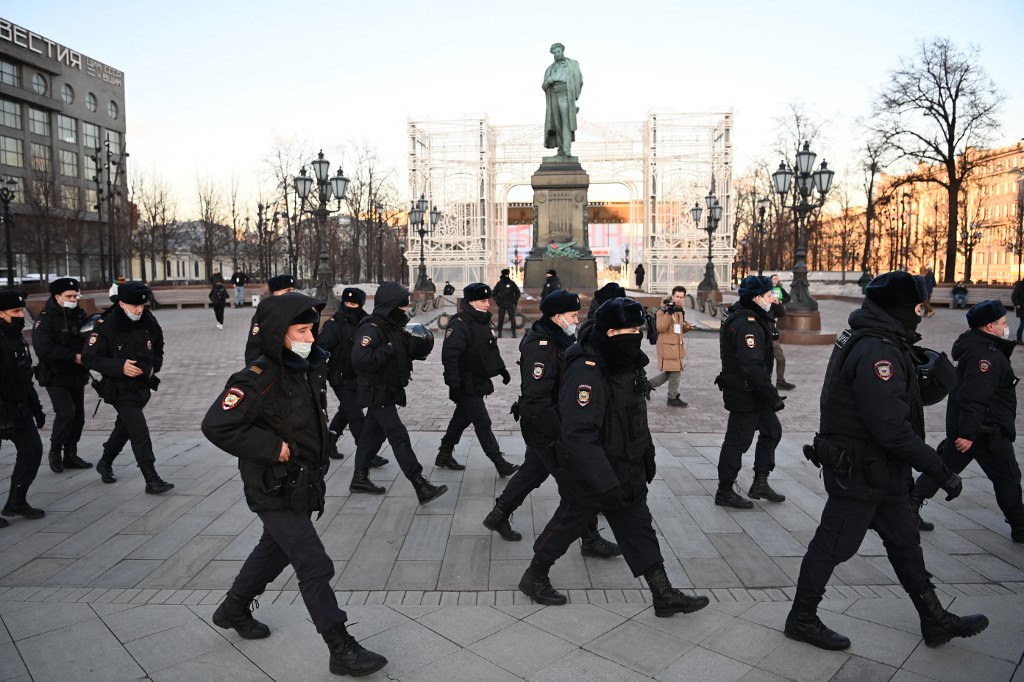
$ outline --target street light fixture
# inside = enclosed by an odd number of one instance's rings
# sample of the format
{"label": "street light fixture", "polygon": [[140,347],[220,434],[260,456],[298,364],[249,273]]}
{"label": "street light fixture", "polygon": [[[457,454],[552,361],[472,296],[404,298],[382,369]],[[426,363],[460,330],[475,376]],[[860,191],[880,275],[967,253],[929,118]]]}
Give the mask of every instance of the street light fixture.
{"label": "street light fixture", "polygon": [[[716,278],[715,268],[713,260],[713,251],[714,235],[717,230],[724,211],[715,194],[714,187],[714,179],[712,179],[712,186],[705,198],[705,205],[708,211],[705,229],[708,234],[708,260],[706,265],[704,278],[698,285],[698,298],[710,299],[719,290]],[[691,216],[699,229],[703,210],[698,201],[690,211]]]}
{"label": "street light fixture", "polygon": [[[316,297],[325,302],[329,308],[337,308],[337,299],[333,293],[334,276],[328,261],[327,242],[325,232],[326,222],[331,213],[335,213],[341,211],[341,203],[345,196],[349,182],[340,167],[334,177],[329,175],[330,162],[325,157],[321,149],[317,158],[310,162],[313,169],[317,186],[317,208],[311,211],[302,210],[313,214],[317,220],[317,241],[320,245],[319,262],[315,275],[316,281]],[[312,191],[314,179],[308,176],[304,166],[295,178],[294,183],[297,194],[303,206]],[[337,199],[338,208],[332,211],[327,207],[332,195]]]}
{"label": "street light fixture", "polygon": [[758,201],[758,220],[756,227],[758,234],[758,275],[763,277],[763,246],[765,230],[765,214],[770,202],[765,196]]}
{"label": "street light fixture", "polygon": [[6,256],[7,278],[7,285],[10,289],[14,287],[14,264],[12,240],[13,215],[10,209],[10,205],[16,196],[17,182],[13,177],[9,177],[5,183],[0,187],[0,200],[3,206],[3,220],[5,228]]}
{"label": "street light fixture", "polygon": [[[623,269],[622,267],[624,277],[628,286],[629,281],[629,277],[630,249],[628,242],[625,246],[624,252]],[[622,277],[620,277],[621,282]]]}
{"label": "street light fixture", "polygon": [[975,249],[980,243],[984,235],[981,229],[978,229],[976,223],[971,223],[970,228],[965,225],[960,227],[960,241],[963,247],[965,259],[965,263],[964,282],[971,282],[973,254]]}
{"label": "street light fixture", "polygon": [[[429,287],[425,263],[424,240],[426,235],[434,231],[442,215],[435,205],[427,215],[427,208],[431,205],[423,193],[418,201],[413,202],[409,215],[409,226],[418,233],[420,244],[420,253],[417,279],[414,290],[418,292],[429,292]],[[429,229],[427,228],[425,218],[429,214]]]}
{"label": "street light fixture", "polygon": [[383,256],[384,248],[382,215],[383,217],[384,207],[380,202],[375,202],[375,211],[377,218],[377,241],[378,263],[378,284],[384,283],[384,261]]}

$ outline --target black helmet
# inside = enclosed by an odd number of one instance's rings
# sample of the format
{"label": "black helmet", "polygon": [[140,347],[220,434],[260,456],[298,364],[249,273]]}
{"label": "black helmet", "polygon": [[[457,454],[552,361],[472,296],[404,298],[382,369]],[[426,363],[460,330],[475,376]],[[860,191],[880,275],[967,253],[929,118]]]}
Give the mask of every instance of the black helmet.
{"label": "black helmet", "polygon": [[88,317],[79,329],[79,334],[82,336],[92,333],[96,328],[100,319],[102,318],[102,313],[94,313]]}
{"label": "black helmet", "polygon": [[411,357],[416,360],[424,360],[428,357],[432,350],[434,345],[434,336],[431,330],[421,323],[410,323],[405,326],[405,332],[408,336],[408,346]]}
{"label": "black helmet", "polygon": [[956,383],[956,370],[944,352],[938,352],[925,348],[915,348],[915,357],[918,380],[924,405],[929,406],[939,403],[945,398]]}

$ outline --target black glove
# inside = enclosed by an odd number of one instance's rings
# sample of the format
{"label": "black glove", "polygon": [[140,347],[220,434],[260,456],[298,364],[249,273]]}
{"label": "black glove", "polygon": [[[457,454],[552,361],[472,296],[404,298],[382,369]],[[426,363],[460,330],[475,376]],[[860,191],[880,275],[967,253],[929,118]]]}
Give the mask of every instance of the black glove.
{"label": "black glove", "polygon": [[157,391],[159,386],[161,382],[160,378],[154,374],[150,379],[150,389],[153,391]]}
{"label": "black glove", "polygon": [[511,405],[510,412],[516,422],[520,421],[521,415],[518,400]]}
{"label": "black glove", "polygon": [[463,394],[460,388],[456,387],[449,387],[448,393],[449,399],[453,402],[459,402],[463,398]]}
{"label": "black glove", "polygon": [[775,403],[772,406],[772,410],[775,412],[779,412],[785,408],[785,404],[786,396],[779,396]]}
{"label": "black glove", "polygon": [[507,385],[511,382],[511,377],[509,373],[505,368],[498,375],[501,376],[503,385]]}
{"label": "black glove", "polygon": [[644,462],[645,468],[646,480],[649,485],[655,477],[657,471],[656,466],[655,458],[653,456],[645,459]]}
{"label": "black glove", "polygon": [[15,428],[14,424],[8,418],[0,418],[0,440],[9,440],[13,439]]}
{"label": "black glove", "polygon": [[944,482],[939,485],[943,491],[947,493],[946,501],[951,501],[960,495],[963,489],[962,479],[955,473],[951,473],[950,477]]}
{"label": "black glove", "polygon": [[34,415],[34,419],[37,429],[41,429],[44,428],[46,421],[46,416],[44,412],[41,411]]}
{"label": "black glove", "polygon": [[621,488],[618,486],[615,487],[599,495],[597,500],[600,508],[621,508],[623,505],[624,499]]}

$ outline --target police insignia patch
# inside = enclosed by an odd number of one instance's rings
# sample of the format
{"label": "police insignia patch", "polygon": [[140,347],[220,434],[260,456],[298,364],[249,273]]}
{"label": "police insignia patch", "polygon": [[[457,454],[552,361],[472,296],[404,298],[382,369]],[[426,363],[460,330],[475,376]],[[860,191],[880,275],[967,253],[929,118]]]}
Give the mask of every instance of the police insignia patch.
{"label": "police insignia patch", "polygon": [[987,360],[979,360],[979,370],[984,373],[987,372],[991,369],[991,362]]}
{"label": "police insignia patch", "polygon": [[366,336],[363,336],[360,341],[360,345],[363,347],[366,347],[370,345],[371,341],[370,337]]}
{"label": "police insignia patch", "polygon": [[92,334],[91,336],[90,334],[89,342],[88,340],[89,345],[93,345],[97,342],[98,336],[97,334]]}
{"label": "police insignia patch", "polygon": [[453,331],[450,327],[446,332],[445,334],[445,338],[449,338],[452,335]]}
{"label": "police insignia patch", "polygon": [[582,384],[577,387],[577,403],[582,407],[586,407],[591,400],[592,394],[592,388],[590,385]]}
{"label": "police insignia patch", "polygon": [[234,408],[244,399],[244,392],[240,389],[232,387],[226,393],[222,401],[222,409],[226,411]]}
{"label": "police insignia patch", "polygon": [[258,335],[260,330],[259,324],[258,323],[253,325],[251,332],[252,335]]}
{"label": "police insignia patch", "polygon": [[756,343],[754,335],[748,333],[744,338],[746,345],[750,348],[754,348]]}
{"label": "police insignia patch", "polygon": [[544,377],[545,371],[545,364],[541,362],[535,362],[533,368],[532,375],[535,380],[538,380]]}
{"label": "police insignia patch", "polygon": [[893,372],[892,362],[888,361],[879,361],[874,364],[874,370],[879,379],[884,381],[888,381],[892,378]]}
{"label": "police insignia patch", "polygon": [[148,350],[152,350],[152,344],[151,340],[147,340],[146,344]]}

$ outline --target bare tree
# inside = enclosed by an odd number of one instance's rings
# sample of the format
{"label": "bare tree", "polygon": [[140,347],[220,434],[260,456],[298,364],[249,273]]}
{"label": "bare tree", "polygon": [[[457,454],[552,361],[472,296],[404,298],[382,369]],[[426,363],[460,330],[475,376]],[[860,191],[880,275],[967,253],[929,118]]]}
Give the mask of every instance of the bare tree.
{"label": "bare tree", "polygon": [[25,187],[25,203],[28,209],[26,216],[28,229],[19,231],[19,238],[40,276],[44,282],[51,271],[54,245],[59,236],[59,229],[63,224],[64,220],[62,205],[61,186],[52,167],[38,165],[31,170],[29,180]]}
{"label": "bare tree", "polygon": [[197,184],[197,204],[199,211],[199,219],[191,223],[187,232],[187,241],[192,252],[202,258],[207,275],[213,271],[213,263],[216,258],[229,252],[231,233],[230,228],[224,225],[223,206],[223,199],[220,193],[209,179],[198,179]]}

